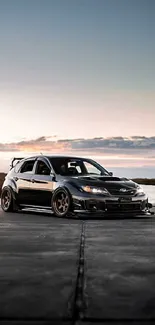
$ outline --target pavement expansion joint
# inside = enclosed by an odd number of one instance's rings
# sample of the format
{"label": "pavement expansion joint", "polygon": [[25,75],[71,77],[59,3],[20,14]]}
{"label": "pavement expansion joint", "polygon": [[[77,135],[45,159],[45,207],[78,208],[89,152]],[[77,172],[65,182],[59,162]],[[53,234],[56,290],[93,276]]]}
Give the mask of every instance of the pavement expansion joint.
{"label": "pavement expansion joint", "polygon": [[73,315],[73,324],[77,324],[77,321],[84,319],[84,313],[86,306],[85,300],[84,297],[84,255],[85,237],[85,222],[83,222],[82,225],[80,243],[79,256],[78,269],[76,285],[75,294],[74,306]]}

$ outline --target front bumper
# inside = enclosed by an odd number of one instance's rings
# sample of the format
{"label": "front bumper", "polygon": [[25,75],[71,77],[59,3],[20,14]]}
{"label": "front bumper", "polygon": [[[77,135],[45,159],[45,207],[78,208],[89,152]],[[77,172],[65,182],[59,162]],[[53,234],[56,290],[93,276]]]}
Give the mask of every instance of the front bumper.
{"label": "front bumper", "polygon": [[134,213],[149,212],[149,206],[148,199],[146,195],[139,197],[118,197],[110,196],[112,197],[94,196],[90,195],[90,196],[84,193],[84,195],[78,196],[73,197],[73,200],[74,210],[84,211],[88,212],[92,212],[119,213],[129,213],[127,212]]}

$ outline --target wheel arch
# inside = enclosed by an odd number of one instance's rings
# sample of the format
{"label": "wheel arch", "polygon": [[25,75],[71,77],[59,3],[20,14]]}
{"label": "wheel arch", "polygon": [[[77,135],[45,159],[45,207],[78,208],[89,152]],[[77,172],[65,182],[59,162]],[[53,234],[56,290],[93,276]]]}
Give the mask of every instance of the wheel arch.
{"label": "wheel arch", "polygon": [[59,191],[63,190],[67,191],[71,198],[72,196],[72,194],[69,188],[69,187],[64,184],[62,184],[57,187],[56,188],[53,192],[54,195],[57,191]]}
{"label": "wheel arch", "polygon": [[16,196],[14,191],[10,184],[7,184],[3,186],[2,189],[1,194],[2,196],[2,192],[6,189],[9,188],[12,194],[13,199],[16,200]]}
{"label": "wheel arch", "polygon": [[[73,210],[73,200],[72,195],[68,188],[69,187],[65,187],[67,186],[61,184],[61,186],[58,186],[53,193],[51,202],[52,208],[53,211],[55,215],[60,216],[64,216],[72,214]],[[61,192],[67,194],[68,198],[69,198],[68,207],[67,206],[66,211],[62,211],[62,213],[57,206],[56,208],[57,202],[56,204],[57,200],[57,194],[58,196],[60,192],[61,194]],[[66,202],[62,203],[63,204]],[[62,209],[62,206],[61,207]]]}
{"label": "wheel arch", "polygon": [[69,181],[62,181],[64,182],[59,182],[56,187],[53,193],[58,189],[63,188],[61,189],[66,189],[69,193],[72,197],[73,196],[79,194],[79,190],[77,186],[73,182]]}

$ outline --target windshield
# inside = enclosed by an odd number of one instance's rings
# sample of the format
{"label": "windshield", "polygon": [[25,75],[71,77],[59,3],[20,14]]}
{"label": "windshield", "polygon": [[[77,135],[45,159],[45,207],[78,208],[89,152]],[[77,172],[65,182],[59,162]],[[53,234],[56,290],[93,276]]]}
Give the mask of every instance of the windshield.
{"label": "windshield", "polygon": [[56,174],[64,176],[83,175],[91,175],[89,174],[100,175],[109,176],[109,174],[107,170],[94,161],[89,159],[69,158],[62,157],[58,158],[59,157],[55,158],[49,158],[50,161]]}

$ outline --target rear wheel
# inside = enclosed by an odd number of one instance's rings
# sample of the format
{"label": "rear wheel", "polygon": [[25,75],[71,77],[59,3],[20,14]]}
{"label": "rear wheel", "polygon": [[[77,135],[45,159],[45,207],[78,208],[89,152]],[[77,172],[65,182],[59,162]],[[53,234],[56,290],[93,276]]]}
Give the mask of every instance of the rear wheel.
{"label": "rear wheel", "polygon": [[56,190],[53,195],[52,200],[52,209],[55,215],[59,217],[63,217],[68,216],[72,214],[72,201],[70,193],[65,189],[61,188],[61,189]]}
{"label": "rear wheel", "polygon": [[3,211],[8,212],[13,212],[14,210],[14,202],[11,189],[7,187],[2,190],[1,199],[1,206],[3,210]]}

